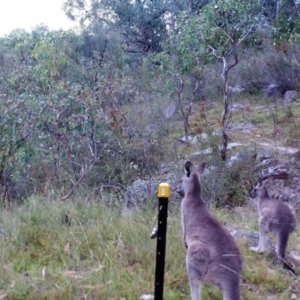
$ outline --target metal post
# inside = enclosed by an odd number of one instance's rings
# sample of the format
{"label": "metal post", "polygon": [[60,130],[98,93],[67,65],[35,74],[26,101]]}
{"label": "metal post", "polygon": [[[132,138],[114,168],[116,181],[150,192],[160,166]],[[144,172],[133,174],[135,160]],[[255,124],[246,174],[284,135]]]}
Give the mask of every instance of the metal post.
{"label": "metal post", "polygon": [[167,228],[168,206],[168,200],[170,193],[170,188],[169,184],[165,183],[161,183],[159,186],[158,191],[159,204],[158,205],[158,217],[157,240],[156,262],[155,283],[155,287],[154,300],[163,300],[164,273],[165,261],[166,236]]}

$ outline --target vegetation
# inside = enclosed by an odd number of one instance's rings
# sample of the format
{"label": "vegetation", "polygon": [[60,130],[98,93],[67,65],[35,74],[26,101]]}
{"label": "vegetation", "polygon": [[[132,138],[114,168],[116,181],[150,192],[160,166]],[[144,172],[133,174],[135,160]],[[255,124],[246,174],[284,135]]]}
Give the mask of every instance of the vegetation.
{"label": "vegetation", "polygon": [[[2,211],[0,215],[0,221],[7,231],[8,236],[0,236],[1,253],[0,262],[1,267],[0,280],[1,284],[0,299],[139,299],[142,294],[154,294],[154,283],[156,248],[156,240],[149,237],[158,211],[151,209],[125,214],[117,207],[112,207],[104,203],[88,201],[84,203],[80,201],[64,203],[38,197],[34,197],[23,205],[15,208],[13,214]],[[299,292],[300,284],[299,280],[282,270],[271,253],[260,255],[250,251],[246,242],[242,238],[239,242],[244,258],[244,270],[241,284],[243,299],[286,299]],[[189,287],[184,262],[185,249],[181,237],[180,217],[178,205],[171,204],[169,212],[168,223],[164,294],[165,299],[183,299],[189,297]],[[257,228],[257,211],[251,206],[246,206],[239,214],[217,209],[213,211],[221,222],[226,222],[228,228],[247,227]],[[219,290],[210,286],[205,286],[203,299],[222,299]],[[295,236],[300,234],[296,231]]]}
{"label": "vegetation", "polygon": [[[19,29],[0,39],[0,97],[1,101],[0,174],[0,183],[2,187],[2,202],[7,209],[12,201],[21,202],[31,195],[50,195],[66,199],[78,193],[96,196],[104,189],[119,195],[137,178],[148,178],[156,172],[160,161],[176,161],[178,154],[177,133],[182,130],[187,138],[190,133],[210,132],[222,127],[222,145],[221,158],[225,161],[229,137],[226,129],[231,121],[229,86],[247,84],[251,93],[268,83],[280,84],[285,90],[299,88],[299,64],[298,39],[297,14],[298,4],[291,1],[283,5],[279,0],[275,6],[269,1],[169,1],[91,1],[90,7],[83,1],[65,1],[64,8],[67,15],[81,24],[81,31],[50,31],[43,25],[38,26],[29,33]],[[223,99],[223,112],[211,119],[194,120],[199,105],[206,110],[216,101],[220,107],[219,99]],[[289,18],[290,26],[283,26],[283,17]],[[173,146],[161,151],[166,143]],[[174,124],[179,124],[178,130],[174,130]],[[209,127],[208,123],[217,123]]]}
{"label": "vegetation", "polygon": [[[94,0],[87,2],[79,0],[66,0],[63,7],[67,15],[79,23],[80,31],[51,31],[42,24],[28,32],[19,29],[0,39],[0,194],[1,198],[0,223],[6,235],[0,237],[1,256],[0,299],[137,299],[143,294],[152,294],[156,243],[149,238],[156,213],[153,203],[146,209],[126,215],[122,210],[124,193],[129,185],[138,179],[156,178],[161,162],[182,165],[182,158],[193,152],[210,149],[212,153],[205,158],[208,164],[218,167],[212,178],[203,181],[203,192],[215,214],[231,228],[246,227],[257,229],[257,213],[248,202],[248,189],[256,178],[251,151],[245,151],[245,162],[228,169],[226,161],[235,151],[226,148],[229,141],[239,141],[253,146],[260,141],[270,141],[277,145],[299,147],[300,109],[297,101],[287,107],[279,106],[276,98],[266,99],[262,93],[269,84],[277,84],[284,90],[300,90],[299,1],[241,1],[233,0],[171,1],[167,0],[137,1]],[[270,254],[259,256],[248,251],[248,245],[243,241],[239,241],[245,260],[242,289],[244,299],[287,299],[300,289],[298,280],[281,270]],[[182,244],[178,203],[171,203],[168,230],[165,299],[183,299],[189,292],[184,263],[184,248]],[[257,130],[248,134],[228,130],[229,125],[248,122],[257,125]],[[220,299],[220,294],[215,288],[205,287],[204,299]],[[194,145],[187,143],[188,137],[204,133],[208,138]],[[232,104],[246,104],[244,110],[231,113]],[[235,95],[232,90],[239,87],[245,93]],[[275,109],[263,109],[275,103]],[[186,141],[178,142],[183,135]]]}

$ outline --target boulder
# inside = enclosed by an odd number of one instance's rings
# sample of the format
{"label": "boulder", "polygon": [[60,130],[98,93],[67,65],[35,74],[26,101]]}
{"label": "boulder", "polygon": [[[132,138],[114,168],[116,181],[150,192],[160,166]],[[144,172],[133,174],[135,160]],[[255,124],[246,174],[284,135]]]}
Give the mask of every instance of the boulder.
{"label": "boulder", "polygon": [[283,95],[283,91],[281,87],[279,85],[275,84],[270,84],[267,88],[265,94],[266,97],[269,98],[281,98]]}
{"label": "boulder", "polygon": [[[245,229],[234,229],[230,231],[231,234],[237,242],[238,240],[244,239],[249,247],[255,247],[258,245],[259,239],[259,232],[251,230]],[[271,240],[267,236],[266,246],[267,244],[267,249],[275,252],[275,249],[273,245]]]}
{"label": "boulder", "polygon": [[166,119],[170,119],[174,114],[176,110],[176,105],[174,104],[170,106],[165,109],[164,114],[164,115]]}
{"label": "boulder", "polygon": [[160,182],[148,180],[139,179],[135,181],[134,181],[132,185],[128,187],[125,193],[124,206],[129,209],[139,208],[143,208],[145,206],[146,202],[151,201],[155,198],[157,194],[158,188]]}
{"label": "boulder", "polygon": [[285,106],[289,105],[292,101],[296,101],[298,97],[298,93],[296,91],[290,90],[291,91],[286,91],[284,95],[284,104]]}
{"label": "boulder", "polygon": [[5,230],[1,229],[0,230],[0,237],[8,237],[8,234]]}
{"label": "boulder", "polygon": [[193,135],[188,135],[187,137],[187,141],[185,136],[182,136],[179,140],[184,143],[186,143],[190,145],[194,145],[200,142],[207,140],[208,136],[206,133],[201,133],[203,134]]}
{"label": "boulder", "polygon": [[246,89],[244,87],[240,86],[228,86],[228,92],[231,94],[239,95],[243,93],[244,92],[246,92]]}

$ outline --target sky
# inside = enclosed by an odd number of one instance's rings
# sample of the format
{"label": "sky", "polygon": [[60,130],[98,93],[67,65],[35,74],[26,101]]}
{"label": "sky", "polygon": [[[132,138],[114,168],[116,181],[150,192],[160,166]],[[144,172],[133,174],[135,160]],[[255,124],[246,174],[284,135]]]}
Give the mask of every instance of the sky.
{"label": "sky", "polygon": [[37,25],[43,23],[48,26],[49,30],[68,29],[76,26],[76,23],[69,20],[62,10],[62,7],[64,0],[0,0],[0,37],[10,33],[14,29],[18,28],[22,28],[29,32]]}

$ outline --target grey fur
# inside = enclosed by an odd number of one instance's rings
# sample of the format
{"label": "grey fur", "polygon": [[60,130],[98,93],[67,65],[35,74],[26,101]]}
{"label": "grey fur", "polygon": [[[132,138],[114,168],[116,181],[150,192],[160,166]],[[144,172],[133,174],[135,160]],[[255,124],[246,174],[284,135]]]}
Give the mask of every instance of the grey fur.
{"label": "grey fur", "polygon": [[209,211],[204,201],[201,196],[201,191],[200,174],[204,171],[205,163],[203,163],[194,169],[192,163],[188,161],[185,165],[185,174],[180,181],[176,190],[183,198],[181,204],[181,216],[184,242],[187,248],[186,261],[187,272],[189,280],[192,300],[197,300],[201,299],[201,287],[203,283],[211,284],[220,288],[223,292],[223,300],[240,300],[240,277],[242,270],[242,258],[241,253],[234,239],[230,234]]}
{"label": "grey fur", "polygon": [[253,198],[258,197],[259,226],[260,230],[259,243],[257,247],[251,247],[250,249],[257,252],[261,253],[265,251],[266,247],[266,236],[268,232],[274,233],[277,239],[276,252],[279,258],[283,260],[285,256],[285,251],[288,243],[289,235],[295,230],[296,226],[296,219],[289,205],[279,200],[274,199],[270,197],[266,185],[269,180],[265,180],[254,187],[250,193],[250,196]]}

